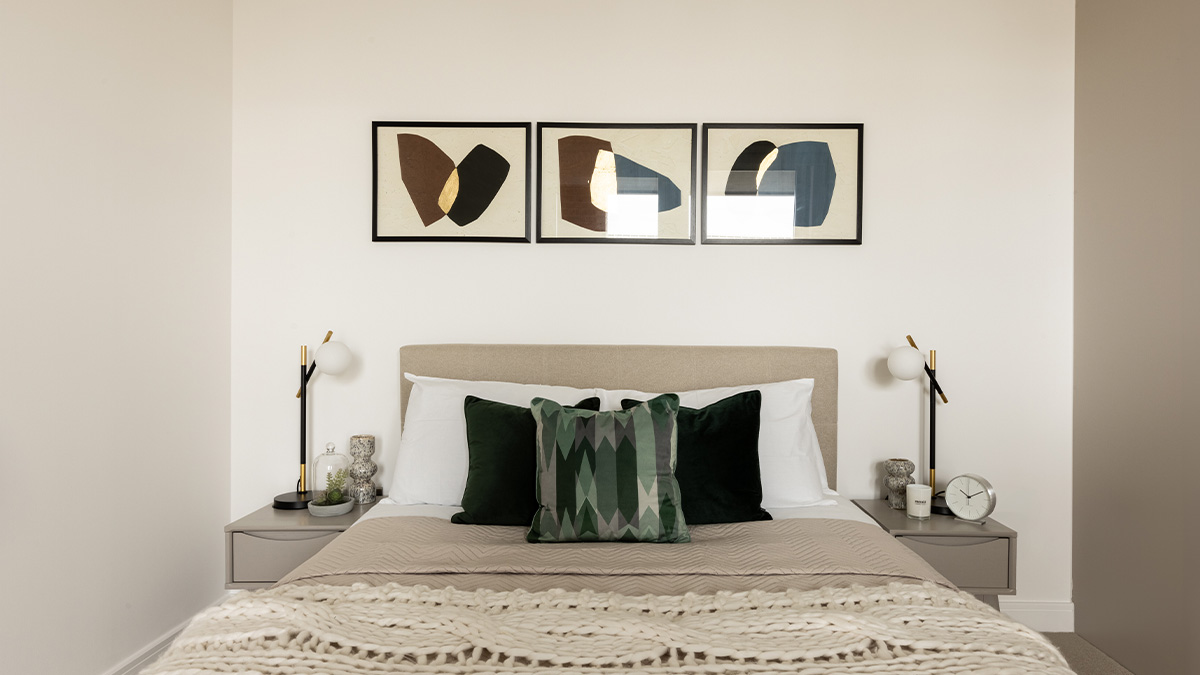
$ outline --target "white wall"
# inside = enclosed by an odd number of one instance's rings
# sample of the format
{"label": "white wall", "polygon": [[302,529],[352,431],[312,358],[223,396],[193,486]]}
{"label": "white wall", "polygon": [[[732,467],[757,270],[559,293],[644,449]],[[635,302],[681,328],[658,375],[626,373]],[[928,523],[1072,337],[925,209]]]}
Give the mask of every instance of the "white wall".
{"label": "white wall", "polygon": [[231,3],[202,1],[4,2],[0,14],[0,353],[5,364],[0,381],[0,505],[0,577],[5,580],[0,642],[4,673],[94,674],[109,669],[219,596],[223,580],[223,526],[229,516],[229,378]]}
{"label": "white wall", "polygon": [[[235,3],[234,65],[232,512],[235,517],[256,509],[294,484],[298,436],[297,351],[332,329],[360,358],[350,375],[313,381],[310,442],[315,450],[359,432],[376,434],[383,464],[399,440],[397,346],[430,342],[778,344],[836,346],[841,362],[840,488],[852,497],[873,495],[881,459],[921,453],[926,400],[918,384],[890,381],[880,361],[909,334],[939,353],[939,375],[951,402],[939,412],[939,476],[971,471],[990,477],[1001,493],[997,517],[1020,532],[1020,600],[1070,603],[1071,463],[1073,1],[769,2],[413,2],[278,2]],[[370,124],[374,120],[865,122],[864,245],[856,247],[766,247],[408,243],[371,243]],[[677,311],[663,316],[638,306],[639,287],[677,287]],[[581,300],[602,303],[607,296],[624,309],[608,321],[562,319]]]}

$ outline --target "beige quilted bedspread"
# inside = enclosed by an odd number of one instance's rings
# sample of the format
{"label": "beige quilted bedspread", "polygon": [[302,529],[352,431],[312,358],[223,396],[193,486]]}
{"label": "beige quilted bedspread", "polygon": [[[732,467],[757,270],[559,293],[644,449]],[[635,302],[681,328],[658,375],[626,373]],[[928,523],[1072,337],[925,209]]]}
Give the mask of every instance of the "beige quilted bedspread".
{"label": "beige quilted bedspread", "polygon": [[360,522],[279,583],[366,584],[376,585],[389,582],[470,589],[515,590],[590,590],[637,594],[711,593],[718,591],[812,589],[826,586],[873,585],[895,581],[926,581],[951,585],[918,556],[876,526],[846,520],[804,519],[692,526],[692,543],[671,544],[584,543],[580,544],[529,544],[524,541],[525,528],[457,525],[436,517],[377,518]]}

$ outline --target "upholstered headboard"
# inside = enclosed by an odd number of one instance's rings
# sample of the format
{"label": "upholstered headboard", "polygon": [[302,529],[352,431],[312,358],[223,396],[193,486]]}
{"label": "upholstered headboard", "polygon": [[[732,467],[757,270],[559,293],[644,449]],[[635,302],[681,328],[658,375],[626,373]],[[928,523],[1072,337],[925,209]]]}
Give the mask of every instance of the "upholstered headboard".
{"label": "upholstered headboard", "polygon": [[[437,344],[404,346],[400,350],[400,371],[434,377],[615,389],[626,388],[652,392],[669,392],[809,378],[815,379],[812,416],[820,444],[830,487],[836,488],[837,455],[838,383],[837,353],[835,349],[804,347],[541,345]],[[401,377],[401,407],[404,414],[413,384]]]}

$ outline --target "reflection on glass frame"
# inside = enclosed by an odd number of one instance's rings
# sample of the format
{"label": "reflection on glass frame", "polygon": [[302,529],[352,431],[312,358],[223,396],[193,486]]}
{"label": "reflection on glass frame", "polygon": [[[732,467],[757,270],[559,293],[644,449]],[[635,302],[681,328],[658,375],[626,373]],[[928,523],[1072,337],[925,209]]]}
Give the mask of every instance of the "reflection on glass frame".
{"label": "reflection on glass frame", "polygon": [[538,128],[538,242],[605,243],[655,243],[694,244],[696,141],[697,130],[695,124],[627,124],[539,123]]}
{"label": "reflection on glass frame", "polygon": [[477,241],[530,242],[530,185],[528,180],[532,125],[526,123],[376,122],[372,124],[373,170],[373,241]]}
{"label": "reflection on glass frame", "polygon": [[862,244],[863,124],[705,124],[704,129],[701,240],[704,244]]}

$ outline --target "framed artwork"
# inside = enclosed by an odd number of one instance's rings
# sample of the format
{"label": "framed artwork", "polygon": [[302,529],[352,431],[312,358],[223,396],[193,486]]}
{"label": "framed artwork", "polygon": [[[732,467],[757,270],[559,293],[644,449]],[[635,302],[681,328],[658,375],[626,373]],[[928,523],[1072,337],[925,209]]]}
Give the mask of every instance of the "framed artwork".
{"label": "framed artwork", "polygon": [[694,244],[696,143],[697,129],[694,124],[614,124],[542,123],[538,125],[538,241],[552,243],[649,243]]}
{"label": "framed artwork", "polygon": [[704,129],[702,244],[862,244],[863,124],[705,124]]}
{"label": "framed artwork", "polygon": [[373,241],[471,241],[530,242],[530,202],[529,165],[532,126],[528,123],[385,122],[377,121],[372,123],[373,171]]}

